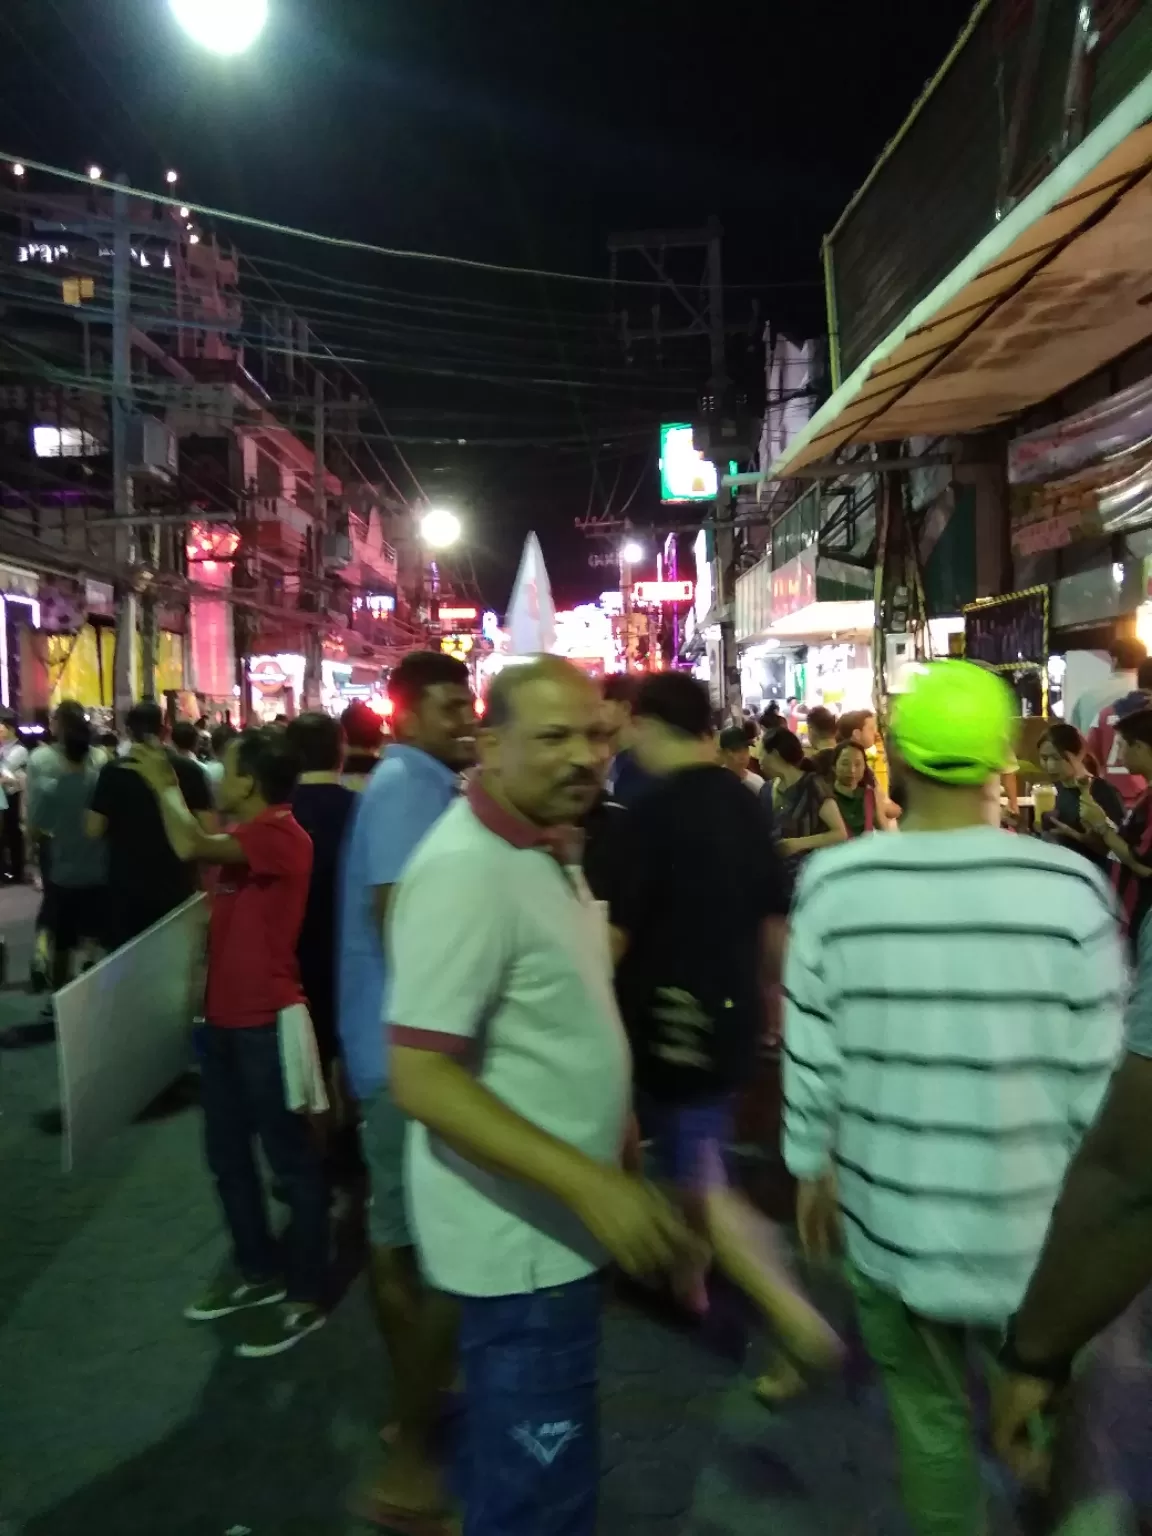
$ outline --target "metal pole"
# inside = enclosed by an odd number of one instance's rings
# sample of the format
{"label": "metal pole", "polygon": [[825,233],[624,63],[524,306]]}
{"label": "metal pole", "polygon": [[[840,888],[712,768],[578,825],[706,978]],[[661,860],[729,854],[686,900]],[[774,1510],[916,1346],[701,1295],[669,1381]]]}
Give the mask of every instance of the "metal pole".
{"label": "metal pole", "polygon": [[[110,402],[112,418],[113,509],[121,530],[117,543],[117,561],[134,571],[122,587],[118,614],[114,666],[114,705],[117,716],[122,718],[137,697],[138,670],[137,663],[138,603],[133,581],[139,554],[133,522],[133,486],[129,468],[128,432],[132,408],[130,309],[131,239],[127,193],[118,188],[113,194],[113,262],[112,393]],[[122,188],[128,178],[118,173],[117,180]]]}
{"label": "metal pole", "polygon": [[[721,708],[728,719],[739,720],[741,715],[741,698],[731,585],[735,565],[734,520],[734,493],[721,484],[717,495],[714,561],[714,598],[720,621],[720,683],[718,694]],[[714,218],[709,224],[708,257],[709,322],[711,370],[712,417],[718,428],[726,410],[730,385],[727,374],[722,261],[722,229]],[[719,430],[713,433],[714,444],[722,441]]]}
{"label": "metal pole", "polygon": [[[329,530],[326,478],[326,417],[325,378],[317,369],[314,374],[314,391],[313,554],[310,575],[314,577],[317,602],[321,600],[324,540]],[[321,631],[310,627],[305,638],[304,708],[320,709],[322,697],[322,660],[323,644]]]}

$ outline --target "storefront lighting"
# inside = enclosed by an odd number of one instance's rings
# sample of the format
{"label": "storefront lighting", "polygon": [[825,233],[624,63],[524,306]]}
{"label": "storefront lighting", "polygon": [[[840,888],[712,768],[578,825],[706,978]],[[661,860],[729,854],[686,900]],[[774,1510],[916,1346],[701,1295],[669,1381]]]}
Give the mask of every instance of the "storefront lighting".
{"label": "storefront lighting", "polygon": [[198,245],[200,242],[200,236],[194,232],[189,238],[189,243],[192,245]]}

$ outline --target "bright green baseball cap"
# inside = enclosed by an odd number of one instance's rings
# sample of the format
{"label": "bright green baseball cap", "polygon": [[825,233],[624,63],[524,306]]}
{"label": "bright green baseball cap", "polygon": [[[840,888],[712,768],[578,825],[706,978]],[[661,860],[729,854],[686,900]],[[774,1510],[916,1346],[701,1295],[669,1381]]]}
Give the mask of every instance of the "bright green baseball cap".
{"label": "bright green baseball cap", "polygon": [[911,668],[906,690],[895,698],[890,730],[899,755],[911,770],[939,782],[956,785],[979,785],[1006,770],[1014,755],[1017,703],[1010,689],[998,675],[969,661],[942,660]]}

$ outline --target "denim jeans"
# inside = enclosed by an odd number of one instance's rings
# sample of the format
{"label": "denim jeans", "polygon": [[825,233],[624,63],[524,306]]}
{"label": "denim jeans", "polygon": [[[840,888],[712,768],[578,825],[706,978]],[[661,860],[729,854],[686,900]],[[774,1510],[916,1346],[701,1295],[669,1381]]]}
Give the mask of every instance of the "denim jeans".
{"label": "denim jeans", "polygon": [[597,1520],[599,1449],[597,1382],[602,1290],[601,1276],[595,1275],[554,1289],[494,1298],[461,1298],[460,1347],[465,1386],[466,1436],[463,1487],[465,1510],[464,1536],[594,1536]]}
{"label": "denim jeans", "polygon": [[[198,1032],[207,1162],[214,1177],[232,1241],[236,1266],[247,1281],[284,1277],[290,1300],[321,1302],[328,1259],[328,1194],[320,1154],[307,1118],[286,1108],[276,1024],[250,1028],[205,1028]],[[281,1246],[272,1236],[253,1140],[257,1136],[290,1210],[290,1219]]]}

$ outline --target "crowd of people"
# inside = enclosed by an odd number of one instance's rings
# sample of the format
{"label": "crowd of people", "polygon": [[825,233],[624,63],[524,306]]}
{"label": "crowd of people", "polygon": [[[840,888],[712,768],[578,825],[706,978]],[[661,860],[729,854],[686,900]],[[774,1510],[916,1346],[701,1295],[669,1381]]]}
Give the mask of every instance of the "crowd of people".
{"label": "crowd of people", "polygon": [[[416,652],[390,675],[392,741],[361,709],[343,722],[309,712],[280,726],[216,733],[207,773],[202,738],[141,703],[127,715],[128,749],[98,743],[78,706],[59,707],[52,741],[18,766],[31,834],[41,844],[57,986],[77,961],[133,938],[203,885],[211,902],[204,1020],[196,1031],[207,1157],[233,1250],[234,1269],[186,1309],[195,1322],[241,1315],[241,1357],[279,1355],[324,1326],[333,1193],[366,1190],[371,1282],[393,1379],[379,1470],[355,1500],[368,1519],[429,1534],[451,1529],[452,1493],[462,1502],[467,1536],[592,1536],[598,1491],[597,1350],[605,1265],[662,1286],[690,1315],[705,1312],[713,1266],[749,1297],[777,1350],[754,1392],[777,1406],[840,1365],[842,1343],[804,1294],[780,1237],[729,1175],[736,1108],[764,1054],[783,1040],[783,1159],[796,1181],[799,1245],[812,1264],[842,1256],[864,1343],[883,1377],[898,1445],[904,1499],[917,1536],[974,1536],[982,1527],[982,1490],[966,1370],[969,1343],[994,1370],[997,1448],[1028,1481],[1046,1476],[1045,1438],[1079,1354],[1152,1278],[1152,792],[1126,797],[1106,768],[1152,783],[1152,674],[1120,678],[1121,693],[1094,706],[1089,733],[1054,721],[1038,749],[1057,801],[1028,837],[1000,829],[1000,777],[1016,765],[1014,700],[998,677],[967,661],[928,664],[893,702],[883,743],[874,713],[809,712],[806,742],[779,717],[718,729],[706,688],[676,671],[597,685],[571,664],[546,656],[502,671],[478,720],[467,668],[448,655]],[[306,1004],[322,1073],[322,1117],[289,1107],[285,1040]],[[465,1448],[451,1486],[438,1460],[436,1426],[454,1384],[462,1397]],[[276,1235],[255,1150],[258,1139],[289,1217]]]}

